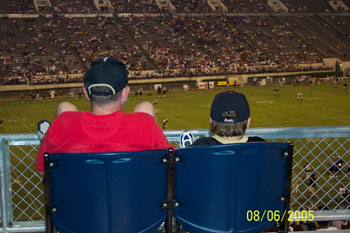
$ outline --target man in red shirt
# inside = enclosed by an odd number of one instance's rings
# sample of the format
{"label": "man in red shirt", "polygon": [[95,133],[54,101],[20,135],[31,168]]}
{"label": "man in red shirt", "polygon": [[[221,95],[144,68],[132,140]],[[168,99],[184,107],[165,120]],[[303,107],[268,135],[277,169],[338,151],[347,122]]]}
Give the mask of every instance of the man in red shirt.
{"label": "man in red shirt", "polygon": [[94,61],[84,76],[84,92],[91,105],[91,112],[83,112],[75,111],[75,106],[68,103],[63,103],[58,107],[57,116],[50,126],[42,141],[36,160],[36,166],[39,172],[44,172],[43,161],[43,153],[73,153],[96,152],[135,151],[162,149],[168,149],[170,146],[165,136],[152,115],[147,113],[150,110],[131,113],[125,113],[121,111],[126,102],[129,93],[128,80],[128,72],[124,64],[112,58],[105,58]]}

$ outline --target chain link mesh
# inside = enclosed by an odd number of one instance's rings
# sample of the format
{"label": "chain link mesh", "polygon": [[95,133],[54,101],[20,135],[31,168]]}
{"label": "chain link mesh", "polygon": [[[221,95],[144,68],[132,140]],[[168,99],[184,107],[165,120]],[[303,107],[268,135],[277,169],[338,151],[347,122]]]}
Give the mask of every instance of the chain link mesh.
{"label": "chain link mesh", "polygon": [[310,209],[322,210],[349,209],[349,200],[350,196],[348,192],[350,189],[349,179],[350,175],[350,138],[314,138],[312,139],[291,139],[287,141],[294,141],[294,155],[293,164],[291,208],[295,210]]}
{"label": "chain link mesh", "polygon": [[[350,138],[287,138],[286,139],[270,140],[268,141],[289,142],[294,142],[294,156],[292,182],[291,205],[292,210],[314,209],[321,210],[329,210],[349,208],[349,200],[350,196],[345,190],[350,190],[349,178],[350,176]],[[42,178],[37,172],[35,166],[35,157],[39,146],[30,145],[28,146],[10,146],[12,200],[14,221],[33,221],[44,220],[44,196]],[[169,139],[173,145],[178,146],[178,142],[175,136]]]}
{"label": "chain link mesh", "polygon": [[38,173],[35,167],[35,162],[38,146],[31,145],[27,146],[10,146],[11,177],[12,201],[13,215],[14,221],[37,221],[44,220],[45,216],[44,199],[44,189],[41,176]]}

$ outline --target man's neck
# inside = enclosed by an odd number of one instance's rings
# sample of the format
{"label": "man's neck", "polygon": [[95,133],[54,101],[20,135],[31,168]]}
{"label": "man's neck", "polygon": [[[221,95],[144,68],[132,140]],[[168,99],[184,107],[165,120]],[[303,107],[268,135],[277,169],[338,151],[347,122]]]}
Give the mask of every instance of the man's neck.
{"label": "man's neck", "polygon": [[91,106],[91,113],[95,114],[96,115],[108,115],[113,113],[117,111],[122,109],[120,105],[118,104],[108,104],[110,105],[106,105],[102,107],[100,107],[95,105]]}

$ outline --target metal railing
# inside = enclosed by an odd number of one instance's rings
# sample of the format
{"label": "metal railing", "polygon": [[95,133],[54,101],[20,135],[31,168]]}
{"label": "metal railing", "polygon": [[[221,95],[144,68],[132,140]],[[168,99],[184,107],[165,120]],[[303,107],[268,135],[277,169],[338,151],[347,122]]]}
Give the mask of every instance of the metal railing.
{"label": "metal railing", "polygon": [[[325,220],[350,219],[350,212],[349,207],[350,195],[340,193],[341,186],[350,191],[350,126],[340,126],[338,127],[307,127],[285,128],[255,128],[247,131],[248,136],[259,136],[268,141],[289,142],[294,142],[294,156],[291,201],[291,210],[314,210],[315,220]],[[35,158],[40,142],[35,134],[1,134],[0,139],[0,191],[1,195],[0,206],[0,232],[34,232],[45,231],[44,220],[44,198],[42,178],[36,171],[35,164]],[[172,144],[177,144],[182,130],[170,130],[165,132],[168,139]],[[195,137],[208,136],[208,130],[191,130]],[[297,215],[291,219],[299,220]]]}

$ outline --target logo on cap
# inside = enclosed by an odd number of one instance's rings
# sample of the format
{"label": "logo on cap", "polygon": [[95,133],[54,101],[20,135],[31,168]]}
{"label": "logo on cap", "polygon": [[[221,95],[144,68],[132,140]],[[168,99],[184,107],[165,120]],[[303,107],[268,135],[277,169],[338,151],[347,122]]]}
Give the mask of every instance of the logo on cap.
{"label": "logo on cap", "polygon": [[228,91],[217,94],[213,101],[211,108],[211,119],[217,122],[230,123],[236,123],[244,121],[248,119],[250,115],[249,105],[246,98],[243,94],[233,91]]}

